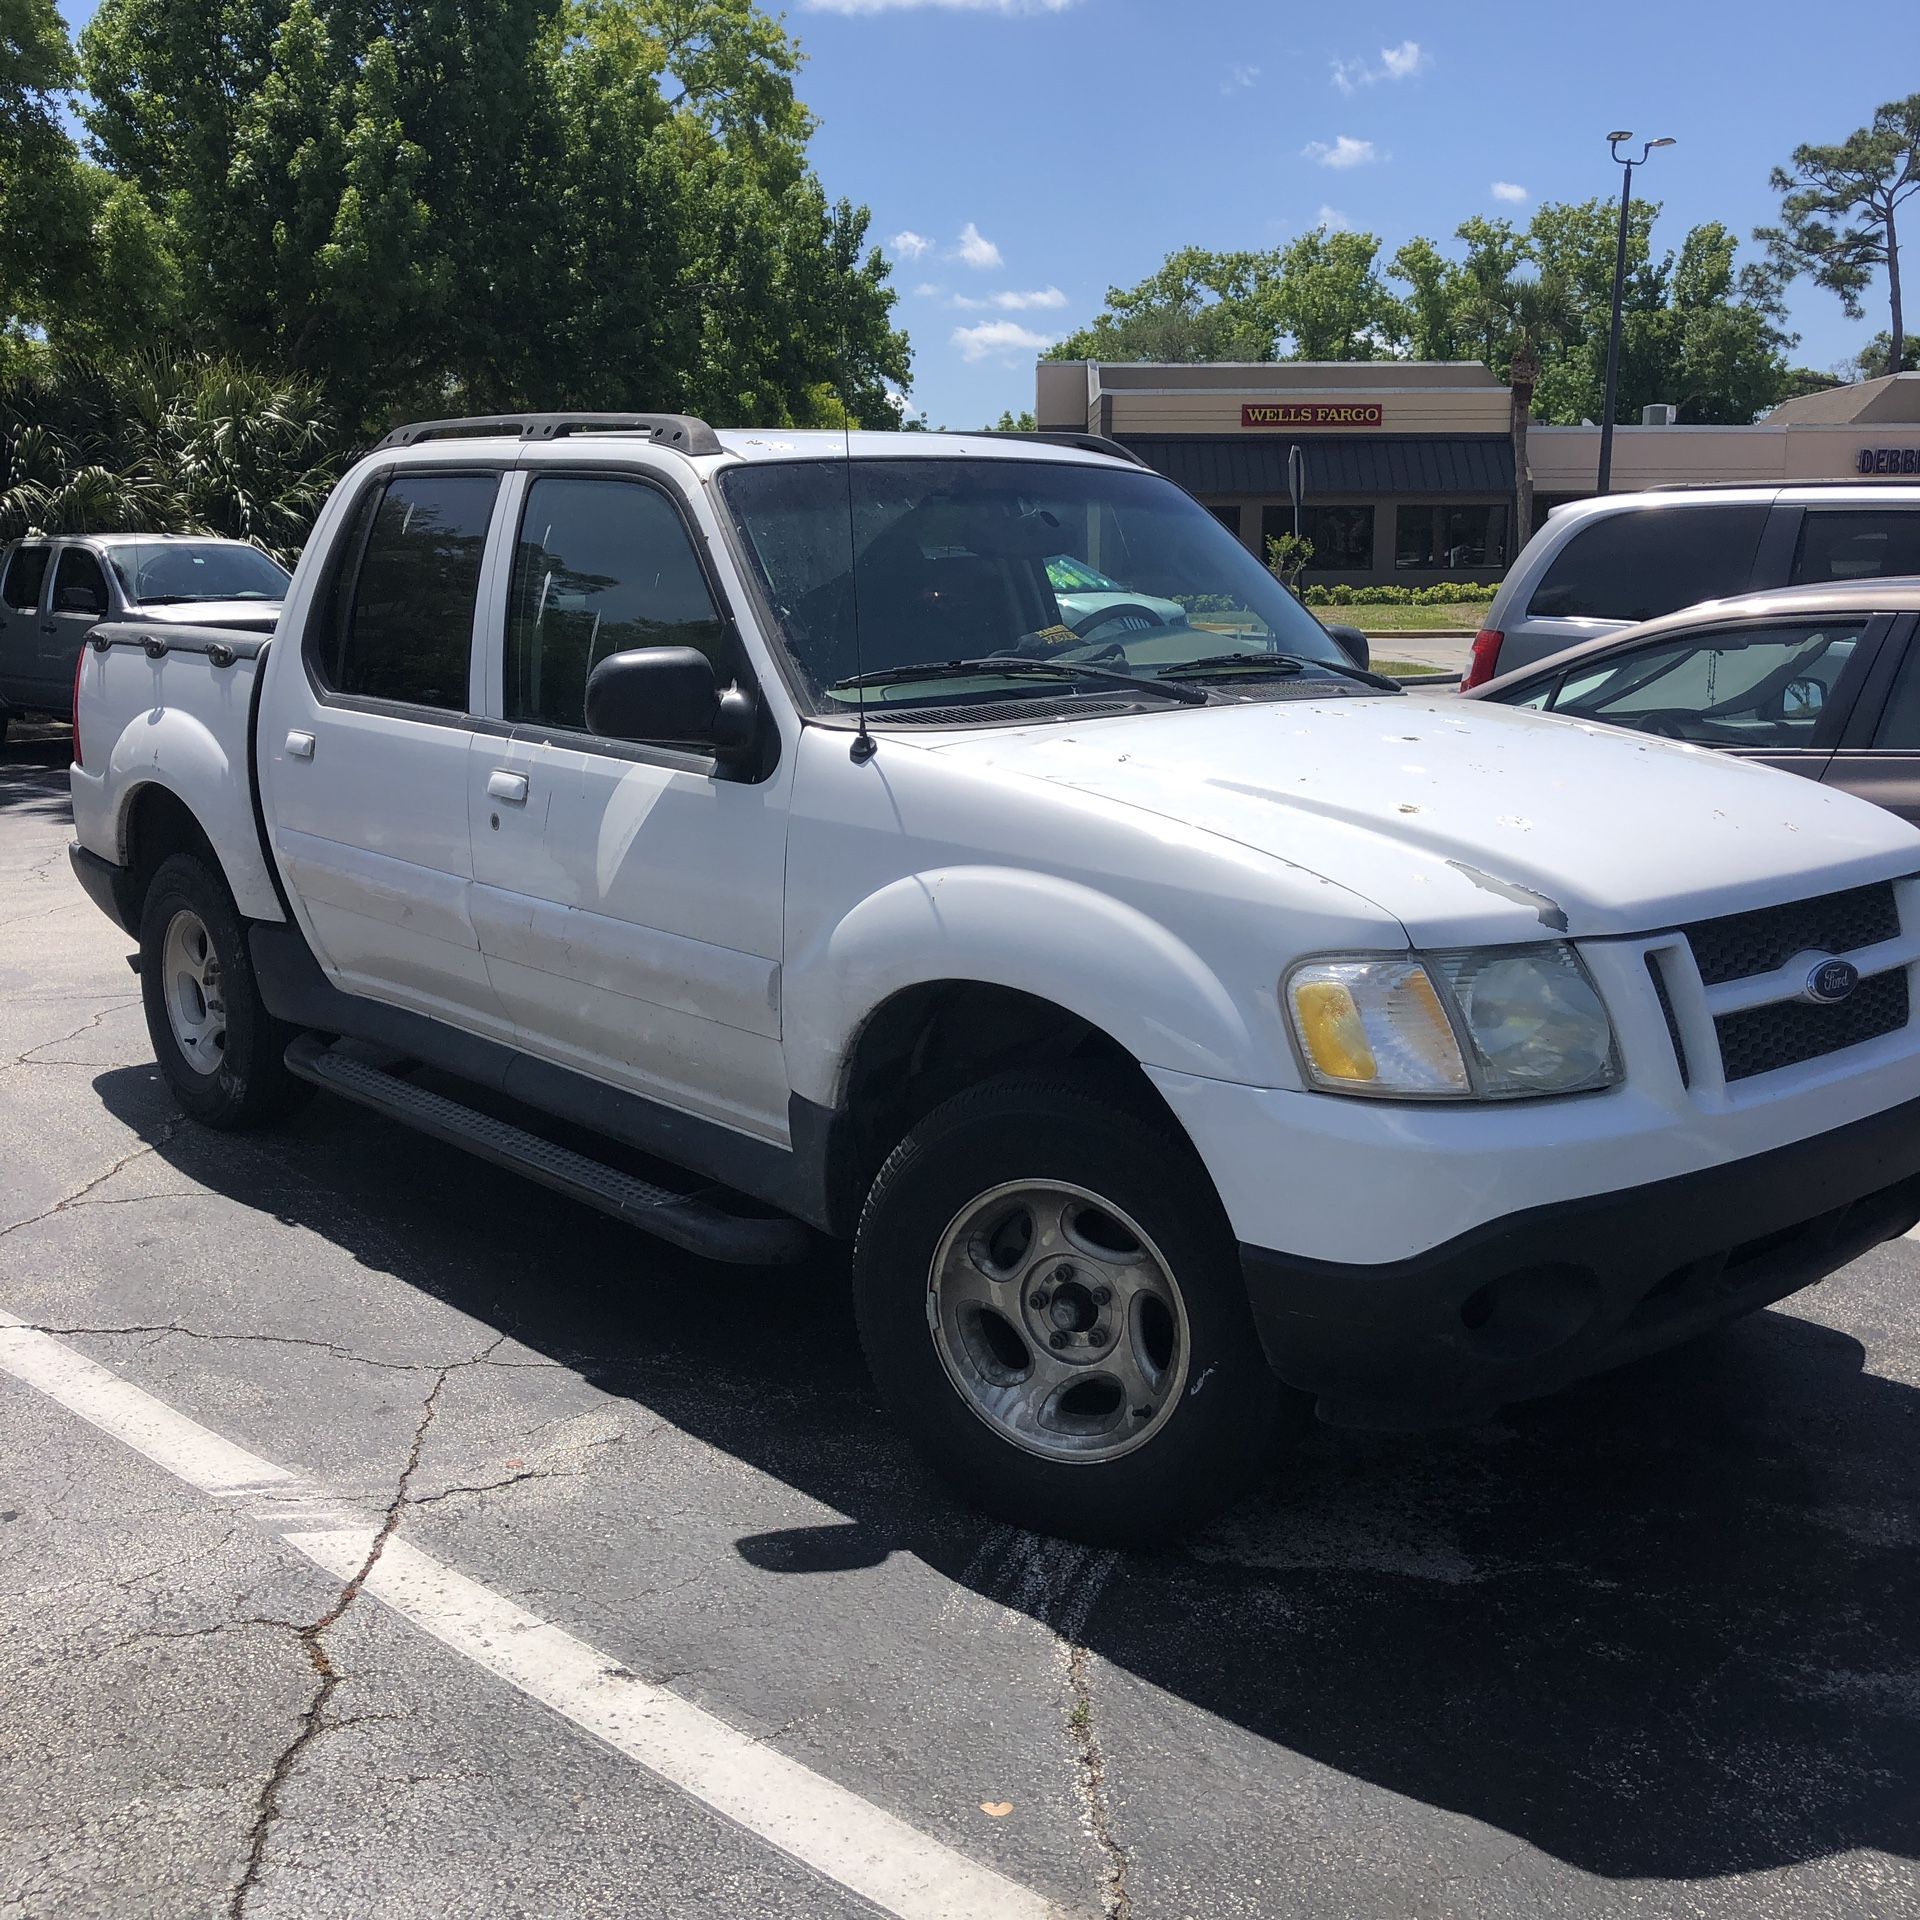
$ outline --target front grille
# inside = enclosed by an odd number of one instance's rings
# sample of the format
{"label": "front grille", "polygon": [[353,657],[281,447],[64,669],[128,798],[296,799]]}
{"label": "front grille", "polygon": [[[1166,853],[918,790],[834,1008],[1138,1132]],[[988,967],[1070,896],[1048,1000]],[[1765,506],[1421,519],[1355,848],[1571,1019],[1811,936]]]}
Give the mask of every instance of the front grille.
{"label": "front grille", "polygon": [[1902,1029],[1909,1019],[1908,970],[1898,967],[1864,981],[1847,1000],[1831,1007],[1793,1000],[1771,1003],[1720,1016],[1715,1021],[1726,1079],[1729,1083],[1817,1058]]}
{"label": "front grille", "polygon": [[1845,953],[1898,937],[1900,927],[1893,886],[1884,882],[1808,900],[1734,914],[1695,924],[1685,929],[1704,985],[1709,986],[1771,972],[1801,952]]}

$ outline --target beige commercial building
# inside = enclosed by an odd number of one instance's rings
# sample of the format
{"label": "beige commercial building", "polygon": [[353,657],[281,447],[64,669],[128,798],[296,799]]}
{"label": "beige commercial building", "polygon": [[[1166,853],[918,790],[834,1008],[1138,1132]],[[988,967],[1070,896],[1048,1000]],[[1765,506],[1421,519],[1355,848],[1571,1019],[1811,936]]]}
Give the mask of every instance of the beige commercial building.
{"label": "beige commercial building", "polygon": [[[1512,558],[1515,484],[1508,388],[1480,362],[1263,363],[1190,365],[1043,361],[1037,368],[1036,419],[1042,430],[1092,431],[1117,439],[1200,498],[1254,550],[1294,524],[1290,471],[1302,482],[1301,526],[1316,549],[1306,578],[1323,583],[1429,585],[1451,580],[1497,578]],[[1805,395],[1748,426],[1698,426],[1679,421],[1616,427],[1612,462],[1615,492],[1678,484],[1920,477],[1920,372]],[[1599,428],[1533,425],[1528,437],[1536,513],[1596,491]]]}

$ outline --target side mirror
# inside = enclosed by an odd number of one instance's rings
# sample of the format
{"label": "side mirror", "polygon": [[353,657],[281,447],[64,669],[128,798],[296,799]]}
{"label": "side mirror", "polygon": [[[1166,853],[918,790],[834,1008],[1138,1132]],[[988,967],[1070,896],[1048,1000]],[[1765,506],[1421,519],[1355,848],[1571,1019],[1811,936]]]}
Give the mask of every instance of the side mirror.
{"label": "side mirror", "polygon": [[56,597],[55,612],[95,615],[103,614],[105,610],[97,591],[92,586],[62,586]]}
{"label": "side mirror", "polygon": [[1367,636],[1357,628],[1342,624],[1330,624],[1325,629],[1355,666],[1364,670],[1370,669],[1370,643]]}
{"label": "side mirror", "polygon": [[585,716],[588,730],[605,738],[708,749],[725,758],[736,757],[754,744],[756,709],[750,696],[736,689],[721,690],[711,660],[695,648],[658,645],[609,655],[593,669],[586,687]]}
{"label": "side mirror", "polygon": [[1807,677],[1788,682],[1782,693],[1782,718],[1788,720],[1816,717],[1824,708],[1825,688],[1821,682]]}

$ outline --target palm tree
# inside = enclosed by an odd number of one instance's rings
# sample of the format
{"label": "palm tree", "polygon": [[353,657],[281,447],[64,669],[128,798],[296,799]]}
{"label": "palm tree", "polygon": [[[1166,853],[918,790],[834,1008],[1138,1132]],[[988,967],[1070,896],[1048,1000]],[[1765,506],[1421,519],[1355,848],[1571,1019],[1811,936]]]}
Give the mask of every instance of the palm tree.
{"label": "palm tree", "polygon": [[1566,343],[1577,327],[1578,312],[1569,290],[1556,275],[1513,275],[1498,283],[1478,289],[1463,318],[1486,341],[1488,365],[1507,379],[1510,391],[1510,431],[1515,473],[1515,525],[1511,551],[1515,555],[1532,533],[1533,484],[1528,457],[1528,438],[1534,395],[1541,371],[1541,351]]}

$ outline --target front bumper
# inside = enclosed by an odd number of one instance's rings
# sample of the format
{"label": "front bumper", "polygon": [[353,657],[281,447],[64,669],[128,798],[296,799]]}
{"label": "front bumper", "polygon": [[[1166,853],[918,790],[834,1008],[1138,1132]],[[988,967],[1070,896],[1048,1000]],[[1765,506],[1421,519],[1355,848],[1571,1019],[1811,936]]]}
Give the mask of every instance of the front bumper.
{"label": "front bumper", "polygon": [[1323,1417],[1343,1425],[1416,1426],[1466,1421],[1664,1347],[1807,1286],[1920,1220],[1920,1099],[1790,1145],[1653,1183],[1533,1208],[1485,1224],[1413,1257],[1371,1267],[1308,1259],[1243,1244],[1242,1261],[1255,1318],[1270,1364],[1283,1380],[1316,1396]]}

